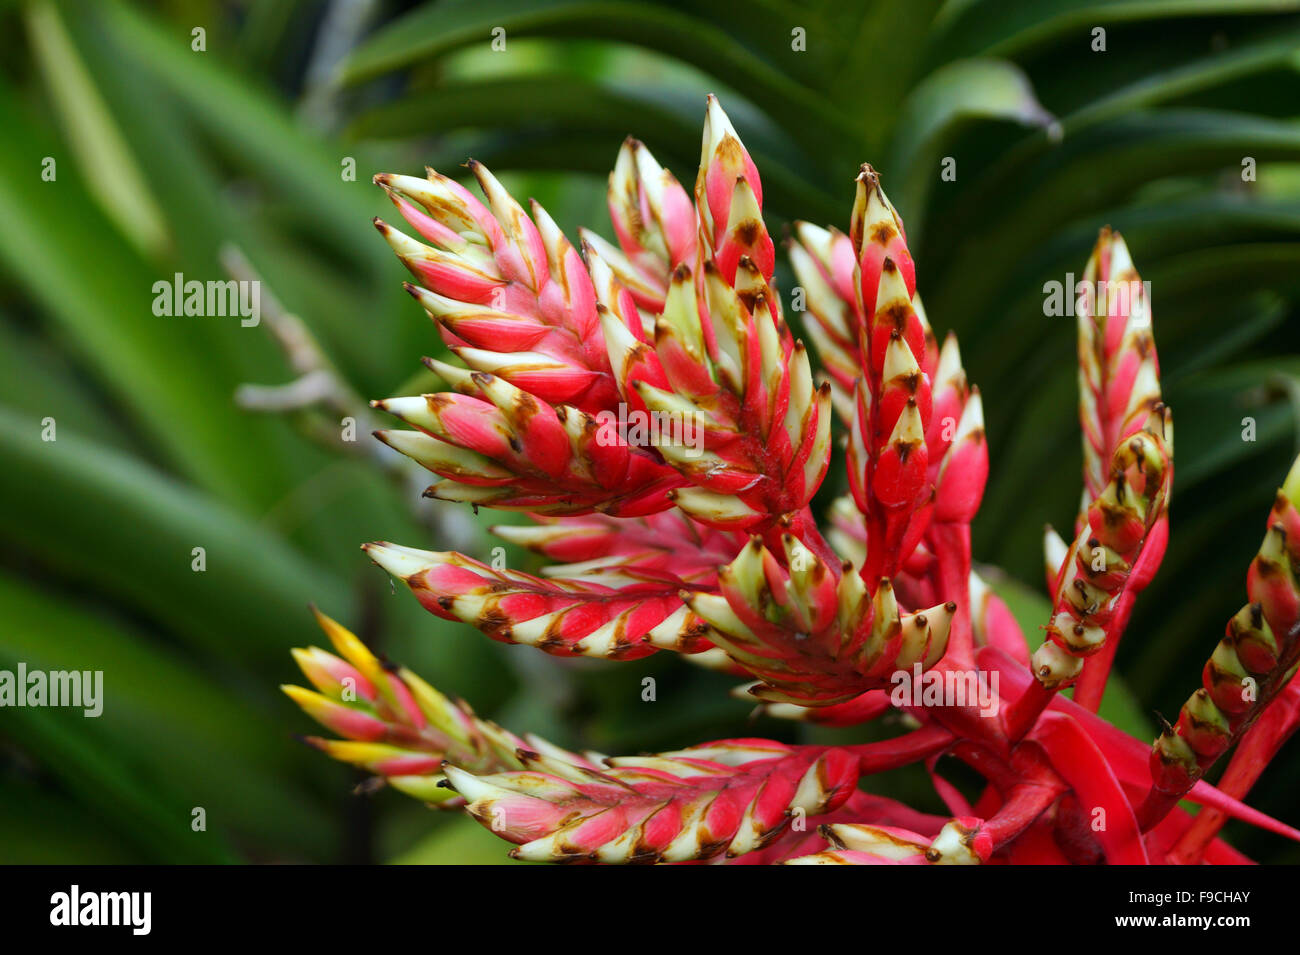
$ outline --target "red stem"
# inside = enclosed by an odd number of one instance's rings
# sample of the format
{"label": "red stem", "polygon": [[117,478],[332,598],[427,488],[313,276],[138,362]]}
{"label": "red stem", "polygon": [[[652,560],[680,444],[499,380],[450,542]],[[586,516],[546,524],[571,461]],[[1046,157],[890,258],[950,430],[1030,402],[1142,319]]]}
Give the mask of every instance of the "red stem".
{"label": "red stem", "polygon": [[929,725],[890,740],[853,745],[843,747],[858,756],[861,774],[868,775],[900,767],[924,760],[947,749],[954,741],[953,735],[941,726]]}
{"label": "red stem", "polygon": [[1018,743],[1031,730],[1056,694],[1056,690],[1049,690],[1035,678],[1029,684],[1024,693],[1007,707],[1004,724],[1006,733],[1012,743]]}
{"label": "red stem", "polygon": [[1093,713],[1098,711],[1121,637],[1127,627],[1137,596],[1138,591],[1126,587],[1118,600],[1106,629],[1106,639],[1102,649],[1085,660],[1083,670],[1075,684],[1073,700]]}
{"label": "red stem", "polygon": [[[993,752],[1006,753],[1010,749],[1001,722],[994,716],[985,716],[978,705],[969,702],[964,705],[947,705],[910,708],[915,715],[930,719],[944,727],[952,736],[986,747]],[[931,669],[941,678],[946,671],[964,672],[972,664],[968,663],[964,666],[950,661],[945,657]],[[998,712],[1003,708],[999,699]]]}
{"label": "red stem", "polygon": [[1020,776],[1001,755],[985,747],[967,740],[961,740],[953,746],[952,755],[960,759],[986,779],[998,791],[1008,790],[1020,780]]}
{"label": "red stem", "polygon": [[[1217,784],[1219,790],[1237,799],[1243,799],[1282,746],[1297,729],[1297,708],[1283,704],[1290,701],[1283,699],[1276,702],[1263,713],[1258,722],[1246,732]],[[1169,854],[1171,862],[1189,864],[1199,862],[1207,846],[1212,842],[1228,819],[1219,809],[1203,808]]]}
{"label": "red stem", "polygon": [[[1299,721],[1300,689],[1292,690],[1294,684],[1282,682],[1283,676],[1291,674],[1300,656],[1300,621],[1291,626],[1282,642],[1284,648],[1274,669],[1264,680],[1256,707],[1248,712],[1229,737],[1228,746],[1250,738],[1254,730],[1262,725],[1264,729],[1254,737],[1257,741],[1242,756],[1243,748],[1239,747],[1234,757],[1242,767],[1237,785],[1250,785],[1276,750],[1272,744],[1275,737],[1279,746],[1294,730]],[[1192,782],[1176,794],[1158,792],[1153,785],[1139,812],[1139,821],[1144,831],[1158,823],[1204,774],[1216,758],[1199,759]]]}
{"label": "red stem", "polygon": [[969,524],[942,523],[931,525],[936,549],[937,588],[940,601],[954,601],[958,606],[951,623],[947,653],[950,658],[968,666],[973,658],[973,644],[969,587],[971,564],[971,534]]}
{"label": "red stem", "polygon": [[953,754],[986,778],[1001,795],[1002,803],[980,827],[993,838],[993,852],[1008,844],[1023,832],[1068,789],[1046,762],[1035,762],[1033,753],[1028,753],[1029,762],[1021,762],[1013,755],[1010,762],[978,745],[963,741],[953,747]]}
{"label": "red stem", "polygon": [[1140,830],[1144,833],[1148,832],[1161,822],[1177,805],[1184,794],[1170,794],[1151,788],[1135,813],[1136,819]]}
{"label": "red stem", "polygon": [[1106,640],[1100,652],[1085,660],[1083,670],[1075,684],[1073,700],[1093,712],[1098,711],[1120,641],[1126,629],[1137,598],[1150,582],[1162,562],[1168,539],[1168,515],[1162,515],[1152,526],[1147,534],[1106,627]]}
{"label": "red stem", "polygon": [[1059,798],[1063,788],[1026,782],[1015,785],[1007,794],[1006,800],[993,816],[983,823],[981,829],[992,837],[994,852],[1012,841],[1026,829]]}

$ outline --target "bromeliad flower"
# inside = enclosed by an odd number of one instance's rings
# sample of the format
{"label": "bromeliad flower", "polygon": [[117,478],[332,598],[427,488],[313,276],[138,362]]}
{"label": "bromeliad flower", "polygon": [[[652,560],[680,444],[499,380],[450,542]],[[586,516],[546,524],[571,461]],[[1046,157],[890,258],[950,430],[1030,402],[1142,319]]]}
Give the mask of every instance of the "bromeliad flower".
{"label": "bromeliad flower", "polygon": [[[1161,396],[1149,298],[1120,235],[1104,230],[1088,265],[1079,313],[1080,418],[1084,437],[1084,496],[1072,539],[1046,538],[1052,613],[1033,656],[1013,615],[972,564],[971,526],[989,473],[980,394],[968,381],[954,335],[939,343],[921,303],[903,222],[871,166],[862,166],[846,232],[798,222],[787,245],[818,366],[783,312],[759,172],[718,102],[710,96],[693,196],[634,139],[623,143],[607,198],[617,246],[585,230],[575,247],[535,201],[527,212],[480,163],[468,164],[486,203],[447,176],[376,176],[415,235],[375,221],[416,282],[408,286],[461,364],[427,360],[452,390],[373,403],[410,426],[377,436],[436,475],[428,495],[526,513],[532,522],[496,530],[551,562],[537,576],[463,555],[374,542],[365,550],[435,615],[472,624],[491,638],[556,654],[633,661],[665,649],[748,680],[736,691],[775,718],[851,728],[892,715],[908,729],[883,741],[814,745],[731,738],[637,758],[569,752],[533,736],[515,736],[372,653],[335,621],[319,618],[337,653],[311,647],[294,653],[313,689],[285,688],[308,714],[343,739],[307,742],[434,806],[463,808],[534,861],[843,864],[1243,862],[1217,834],[1229,817],[1299,840],[1299,832],[1240,803],[1264,763],[1300,722],[1295,673],[1300,657],[1300,463],[1280,492],[1246,586],[1250,598],[1205,668],[1205,684],[1150,749],[1095,714],[1133,604],[1163,557],[1173,473],[1172,417]],[[871,792],[873,775],[915,762],[924,765],[952,818],[930,815]],[[811,505],[829,470],[836,428],[843,432],[843,493],[819,525]],[[972,795],[939,775],[941,755],[963,761],[985,781]],[[1205,769],[1240,740],[1220,788],[1204,783]]]}

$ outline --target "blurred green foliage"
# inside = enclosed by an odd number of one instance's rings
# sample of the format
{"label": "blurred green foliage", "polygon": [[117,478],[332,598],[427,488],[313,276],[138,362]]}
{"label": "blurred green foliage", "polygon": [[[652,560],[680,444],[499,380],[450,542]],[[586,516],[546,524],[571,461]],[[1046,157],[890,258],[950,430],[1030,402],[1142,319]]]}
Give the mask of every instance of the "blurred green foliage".
{"label": "blurred green foliage", "polygon": [[[760,167],[773,226],[798,218],[846,227],[857,165],[874,163],[906,221],[931,322],[960,334],[966,367],[985,395],[994,472],[976,532],[976,556],[1026,583],[1003,586],[1031,634],[1042,620],[1040,528],[1072,521],[1079,485],[1072,321],[1043,316],[1043,283],[1080,272],[1099,225],[1122,229],[1152,292],[1167,396],[1177,415],[1178,461],[1170,553],[1118,654],[1123,686],[1106,703],[1118,721],[1140,735],[1187,696],[1225,620],[1237,607],[1270,500],[1296,447],[1300,269],[1300,3],[1258,0],[949,0],[704,3],[460,0],[423,4],[310,0],[40,1],[0,6],[0,496],[0,667],[103,669],[106,701],[102,718],[49,708],[0,711],[0,861],[500,861],[503,848],[462,818],[436,816],[394,793],[352,796],[353,776],[291,739],[308,725],[275,687],[295,677],[287,648],[317,641],[306,605],[315,601],[384,652],[505,723],[573,745],[634,752],[747,732],[791,737],[791,726],[746,723],[747,706],[725,696],[730,682],[664,657],[627,665],[557,662],[429,617],[356,550],[366,539],[445,547],[451,531],[486,552],[488,519],[430,513],[371,456],[330,452],[305,431],[339,419],[250,414],[232,400],[240,385],[288,382],[294,375],[269,333],[228,318],[156,317],[154,281],[222,279],[235,248],[287,308],[301,317],[344,380],[366,398],[395,394],[441,344],[401,289],[402,269],[366,222],[388,206],[367,180],[376,171],[452,170],[473,154],[520,194],[536,196],[569,233],[581,222],[606,233],[603,179],[625,134],[635,133],[685,182],[693,178],[705,92],[718,92]],[[1290,746],[1265,776],[1251,802],[1294,823],[1300,752]],[[1243,849],[1266,861],[1296,860],[1276,839],[1233,829]],[[921,779],[893,773],[873,783],[933,806]],[[646,674],[660,681],[651,721],[637,690]],[[193,808],[206,809],[207,832],[191,831]],[[206,549],[206,571],[192,570],[192,548]],[[955,181],[939,178],[943,158],[955,160]],[[42,441],[44,419],[55,419],[58,440]]]}

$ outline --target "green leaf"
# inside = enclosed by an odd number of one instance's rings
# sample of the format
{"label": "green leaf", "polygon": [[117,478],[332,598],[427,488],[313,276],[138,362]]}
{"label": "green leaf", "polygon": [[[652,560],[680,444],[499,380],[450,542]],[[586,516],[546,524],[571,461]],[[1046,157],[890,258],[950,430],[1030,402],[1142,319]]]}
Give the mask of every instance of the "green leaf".
{"label": "green leaf", "polygon": [[[40,157],[62,154],[13,104],[5,90],[0,89],[0,121],[11,134],[0,152],[0,215],[8,226],[0,232],[0,263],[66,336],[65,340],[133,413],[175,467],[227,499],[248,502],[268,498],[267,468],[252,453],[268,435],[266,422],[251,422],[234,409],[230,391],[212,374],[196,375],[192,369],[210,367],[202,346],[204,338],[217,332],[195,325],[208,319],[159,317],[153,314],[154,284],[163,277],[136,256],[104,219],[77,180],[73,169],[63,166],[55,183],[40,182]],[[257,334],[234,321],[227,333]]]}
{"label": "green leaf", "polygon": [[51,418],[82,433],[94,433],[103,444],[137,453],[141,450],[105,406],[101,397],[80,378],[63,353],[7,320],[0,320],[0,404],[38,419]]}
{"label": "green leaf", "polygon": [[929,190],[940,174],[940,156],[956,127],[963,123],[981,119],[1002,119],[1030,126],[1047,126],[1055,119],[1038,101],[1027,77],[1017,66],[1007,61],[987,59],[954,61],[938,69],[913,89],[902,105],[886,171],[897,170],[903,184],[895,200],[904,212],[924,209]]}
{"label": "green leaf", "polygon": [[1091,127],[1108,120],[1119,118],[1138,110],[1179,100],[1210,89],[1288,65],[1294,60],[1300,30],[1290,29],[1279,36],[1274,32],[1265,33],[1261,38],[1250,38],[1224,51],[1196,57],[1189,62],[1153,71],[1149,68],[1138,72],[1137,78],[1086,101],[1082,107],[1063,113],[1058,123],[1050,128],[1051,135],[1041,134],[1027,137],[1001,155],[993,166],[982,174],[999,188],[1021,182],[1030,163],[1052,150],[1055,142],[1068,137],[1078,137]]}
{"label": "green leaf", "polygon": [[392,857],[389,862],[394,865],[524,865],[508,857],[509,845],[468,816],[457,814],[440,821],[432,833],[415,844]]}
{"label": "green leaf", "polygon": [[279,101],[210,54],[197,55],[190,50],[188,31],[159,25],[129,5],[114,0],[99,9],[115,41],[190,107],[190,113],[217,141],[267,176],[283,196],[311,211],[320,231],[352,255],[351,265],[379,269],[389,262],[386,252],[359,225],[371,218],[374,196],[358,183],[344,181],[341,174],[342,151],[305,132]]}
{"label": "green leaf", "polygon": [[[1300,127],[1246,115],[1196,110],[1165,110],[1108,121],[1093,128],[1088,136],[1068,139],[1023,174],[1004,195],[991,184],[971,186],[965,199],[947,213],[944,240],[952,244],[975,223],[980,223],[981,242],[963,242],[950,261],[938,263],[943,281],[936,295],[926,291],[926,302],[935,315],[976,315],[994,309],[1007,273],[1051,235],[1076,217],[1113,205],[1159,177],[1239,166],[1240,156],[1249,155],[1263,161],[1300,155]],[[996,208],[999,213],[990,227],[988,209]]]}
{"label": "green leaf", "polygon": [[[1004,3],[993,0],[950,0],[935,23],[940,40],[938,44],[949,56],[979,54],[1004,56],[1015,55],[1073,33],[1079,34],[1080,51],[1089,51],[1090,34],[1093,27],[1148,20],[1157,21],[1176,18],[1289,12],[1300,10],[1300,4],[1294,0],[1056,0],[1045,4]],[[1153,23],[1150,30],[1159,31],[1159,26]]]}
{"label": "green leaf", "polygon": [[[586,170],[605,176],[616,158],[618,146],[633,130],[689,190],[699,161],[697,145],[703,99],[656,95],[613,84],[601,84],[566,75],[532,75],[525,78],[504,78],[447,85],[432,95],[421,92],[360,115],[350,132],[359,137],[407,136],[446,130],[487,130],[474,147],[458,138],[455,145],[443,145],[440,152],[459,164],[467,155],[503,169],[559,168],[568,171]],[[788,147],[761,133],[751,137],[745,132],[746,145],[761,170],[766,208],[789,216],[840,217],[844,210],[844,200],[814,187],[779,154],[789,155]]]}
{"label": "green leaf", "polygon": [[[1293,443],[1295,435],[1296,411],[1287,399],[1286,380],[1300,376],[1300,359],[1291,358],[1259,360],[1198,372],[1167,390],[1177,418],[1196,423],[1194,428],[1178,428],[1177,481],[1181,493],[1252,457],[1274,442]],[[1266,511],[1267,500],[1262,500],[1259,506]]]}
{"label": "green leaf", "polygon": [[[88,814],[129,835],[130,840],[153,860],[185,864],[209,864],[235,861],[229,849],[212,839],[191,839],[187,820],[189,809],[174,798],[159,793],[137,777],[134,767],[124,761],[119,751],[106,740],[95,740],[69,728],[70,720],[83,718],[48,708],[39,707],[16,710],[5,718],[19,724],[18,732],[67,791],[75,795]],[[160,820],[176,820],[173,826],[159,826]]]}
{"label": "green leaf", "polygon": [[[658,150],[677,149],[689,155],[699,137],[699,120],[704,104],[619,84],[601,83],[563,74],[530,74],[524,77],[506,77],[451,83],[439,88],[436,96],[421,91],[359,114],[348,132],[357,138],[418,136],[465,128],[502,132],[511,127],[536,125],[544,115],[546,125],[609,132],[616,142],[633,133],[630,118],[635,116],[636,137]],[[689,185],[692,178],[683,169],[678,178]],[[603,156],[604,163],[612,165],[614,156]]]}
{"label": "green leaf", "polygon": [[1141,108],[1167,102],[1277,67],[1294,64],[1300,37],[1300,29],[1291,29],[1208,56],[1199,58],[1183,66],[1143,76],[1140,80],[1090,102],[1084,107],[1063,117],[1061,124],[1064,135],[1072,135],[1089,125]]}
{"label": "green leaf", "polygon": [[107,826],[77,798],[11,775],[0,788],[0,865],[81,865],[137,864],[150,861],[148,855],[119,832]]}
{"label": "green leaf", "polygon": [[[0,530],[0,536],[97,591],[112,593],[117,601],[148,613],[176,633],[222,656],[236,652],[248,661],[283,663],[286,646],[312,631],[306,604],[317,600],[333,615],[345,620],[351,605],[343,582],[289,548],[282,539],[228,507],[145,466],[141,462],[59,429],[55,441],[43,441],[40,421],[0,408],[0,451],[9,465],[0,470],[0,495],[24,505],[11,511]],[[206,571],[193,571],[194,547],[205,549]]]}
{"label": "green leaf", "polygon": [[815,92],[792,80],[710,21],[647,3],[619,0],[597,3],[590,0],[538,0],[525,9],[507,0],[474,0],[422,6],[380,30],[358,49],[345,65],[342,80],[354,83],[421,61],[431,60],[471,44],[490,44],[499,28],[507,45],[514,37],[539,36],[584,37],[631,43],[669,55],[720,77],[755,103],[759,103],[780,122],[798,130],[813,144],[833,145],[836,137],[859,138],[846,117],[829,107]]}
{"label": "green leaf", "polygon": [[[304,768],[315,770],[314,760],[282,731],[285,709],[267,692],[276,706],[254,706],[247,695],[235,696],[200,666],[179,660],[174,652],[54,598],[0,576],[0,614],[6,629],[0,659],[11,672],[21,660],[29,671],[101,671],[100,715],[88,718],[78,709],[50,712],[48,726],[28,734],[31,724],[19,718],[6,726],[10,736],[44,764],[50,757],[40,749],[47,728],[69,738],[69,752],[79,760],[93,749],[109,752],[131,775],[130,787],[144,786],[172,804],[172,815],[154,820],[156,826],[179,834],[188,851],[203,856],[206,843],[215,843],[229,854],[234,837],[297,852],[310,848],[318,857],[329,837],[327,817],[301,782]],[[204,807],[209,827],[205,834],[191,830],[191,808]],[[80,763],[55,768],[85,786]]]}
{"label": "green leaf", "polygon": [[32,48],[86,180],[97,201],[124,232],[145,253],[161,252],[170,241],[160,208],[144,182],[139,169],[87,71],[73,47],[54,4],[44,0],[26,7],[26,22]]}
{"label": "green leaf", "polygon": [[[876,162],[883,154],[892,137],[905,132],[898,108],[927,68],[923,57],[934,17],[942,6],[941,0],[911,0],[905,3],[862,1],[820,4],[826,23],[820,30],[809,26],[809,55],[827,46],[832,52],[823,84],[837,107],[851,116],[863,139],[863,153],[850,159]],[[790,21],[802,23],[807,15],[802,8]]]}

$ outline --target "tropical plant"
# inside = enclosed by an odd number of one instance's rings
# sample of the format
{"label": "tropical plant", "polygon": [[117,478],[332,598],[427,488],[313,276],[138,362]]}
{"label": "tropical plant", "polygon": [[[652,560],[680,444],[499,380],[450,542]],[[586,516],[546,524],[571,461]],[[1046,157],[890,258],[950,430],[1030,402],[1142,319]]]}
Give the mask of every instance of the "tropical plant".
{"label": "tropical plant", "polygon": [[[896,710],[917,727],[887,741],[791,745],[761,738],[725,739],[649,756],[580,755],[482,720],[404,668],[385,665],[336,621],[320,618],[340,657],[314,646],[295,654],[315,690],[285,688],[309,715],[347,739],[309,742],[434,805],[463,807],[532,861],[687,862],[723,857],[745,863],[864,864],[1239,862],[1245,858],[1177,805],[1183,798],[1300,840],[1300,832],[1244,807],[1238,800],[1298,722],[1292,678],[1300,661],[1300,461],[1278,497],[1247,585],[1252,600],[1233,620],[1198,689],[1143,763],[1144,745],[1095,715],[1134,602],[1165,556],[1173,465],[1173,418],[1161,395],[1149,299],[1121,236],[1104,229],[1078,287],[1080,418],[1084,435],[1084,495],[1071,544],[1049,532],[1045,551],[1054,607],[1033,657],[1006,606],[972,574],[970,530],[989,472],[980,395],[968,385],[953,334],[940,349],[920,302],[904,226],[870,165],[861,167],[848,234],[799,223],[792,251],[829,376],[816,386],[807,349],[793,338],[772,283],[776,251],[763,219],[760,173],[715,98],[710,97],[693,200],[639,141],[627,140],[610,177],[608,200],[618,248],[584,233],[582,257],[536,201],[527,214],[481,163],[470,162],[488,205],[446,176],[375,176],[422,242],[377,219],[376,226],[421,285],[407,285],[466,369],[430,359],[429,366],[456,390],[373,402],[413,427],[375,435],[438,476],[427,496],[529,513],[537,523],[502,531],[555,561],[541,578],[449,554],[378,542],[364,549],[432,613],[556,655],[633,660],[664,649],[754,681],[746,689],[775,715],[852,727]],[[951,820],[869,792],[873,774],[924,761]],[[832,504],[834,547],[809,508],[831,462],[833,407],[843,420],[849,497]],[[933,766],[949,753],[987,782],[973,804]],[[1239,738],[1250,738],[1224,792],[1202,782],[1203,772]]]}

